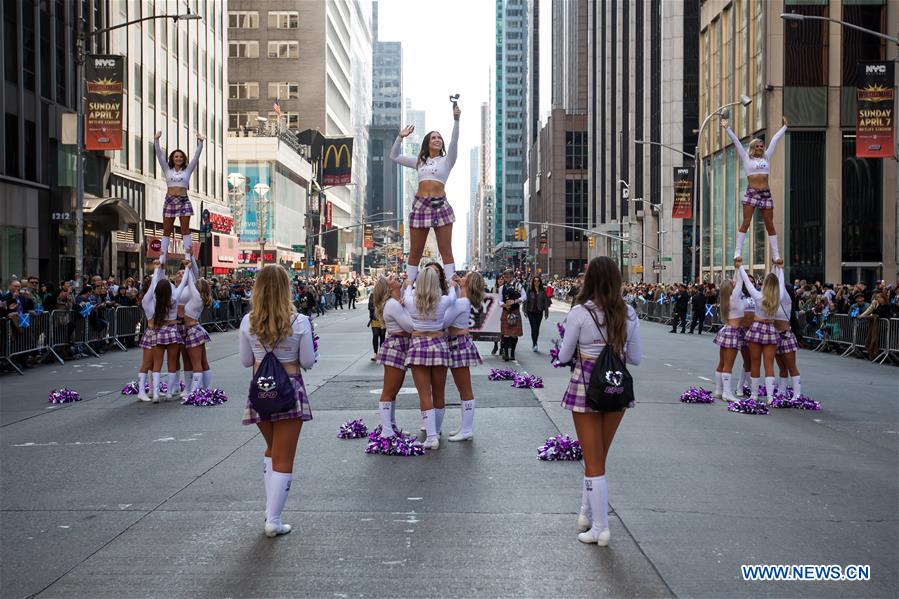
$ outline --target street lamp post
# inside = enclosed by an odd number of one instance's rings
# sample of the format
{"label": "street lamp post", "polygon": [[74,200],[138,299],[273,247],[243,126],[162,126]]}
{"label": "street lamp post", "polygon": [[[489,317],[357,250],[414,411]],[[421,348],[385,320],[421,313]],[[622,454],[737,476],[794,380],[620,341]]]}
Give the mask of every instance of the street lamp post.
{"label": "street lamp post", "polygon": [[816,15],[808,15],[797,13],[781,13],[780,18],[787,21],[801,22],[807,20],[815,20],[826,21],[839,24],[844,27],[856,30],[885,40],[893,43],[899,46],[899,38],[892,36],[873,30],[869,29],[844,21],[828,17]]}
{"label": "street lamp post", "polygon": [[[363,237],[363,244],[360,266],[360,276],[365,276],[365,259],[367,251],[365,244],[365,233],[366,215],[363,213],[360,223],[362,227]],[[377,216],[391,216],[395,214],[391,211],[383,211],[373,214],[367,216],[370,219]]]}
{"label": "street lamp post", "polygon": [[260,269],[265,266],[265,247],[268,240],[269,230],[268,223],[271,200],[266,197],[271,188],[266,184],[261,182],[255,185],[253,189],[257,197],[257,221],[259,223],[259,239],[261,247],[260,260]]}
{"label": "street lamp post", "polygon": [[[623,220],[621,212],[621,206],[619,203],[619,237],[622,239],[619,242],[619,255],[620,269],[624,274],[624,257],[623,226]],[[619,187],[622,198],[629,201],[629,184],[625,181],[619,178],[618,182],[619,186],[623,186],[623,188]],[[625,276],[625,280],[629,279],[626,273]]]}
{"label": "street lamp post", "polygon": [[83,269],[84,249],[83,245],[84,223],[84,147],[85,143],[84,86],[84,66],[86,58],[86,44],[89,39],[92,43],[95,36],[142,22],[158,19],[170,18],[176,23],[182,20],[197,20],[201,19],[200,15],[191,13],[175,15],[156,15],[140,18],[110,27],[99,29],[85,33],[84,28],[83,2],[76,3],[76,24],[75,53],[77,86],[76,107],[77,129],[76,162],[76,197],[75,220],[75,258],[76,284],[81,287],[81,278],[84,274]]}

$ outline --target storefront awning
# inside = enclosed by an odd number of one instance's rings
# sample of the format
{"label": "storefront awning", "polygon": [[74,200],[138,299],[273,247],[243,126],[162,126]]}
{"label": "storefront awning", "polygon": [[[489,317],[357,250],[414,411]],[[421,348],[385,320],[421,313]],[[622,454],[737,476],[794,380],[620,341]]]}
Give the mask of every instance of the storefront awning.
{"label": "storefront awning", "polygon": [[138,214],[130,204],[125,199],[119,198],[85,198],[84,203],[84,211],[85,215],[105,213],[113,213],[117,215],[120,229],[125,224],[136,224],[140,222],[140,218]]}

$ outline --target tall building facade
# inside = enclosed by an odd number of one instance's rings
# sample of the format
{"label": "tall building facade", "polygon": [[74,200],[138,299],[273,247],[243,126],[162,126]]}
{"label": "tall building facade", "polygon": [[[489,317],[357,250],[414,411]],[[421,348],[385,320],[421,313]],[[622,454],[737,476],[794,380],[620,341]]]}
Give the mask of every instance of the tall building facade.
{"label": "tall building facade", "polygon": [[[414,126],[414,131],[402,141],[402,153],[417,156],[420,150],[423,137],[426,133],[426,113],[422,110],[413,109],[411,99],[406,98],[405,103],[405,121],[403,126],[408,125]],[[402,219],[411,212],[411,208],[417,188],[418,183],[417,174],[413,169],[401,168],[400,173],[402,184]],[[403,239],[404,252],[408,254],[410,238],[408,232],[404,230],[405,235]]]}
{"label": "tall building facade", "polygon": [[[769,141],[786,117],[790,125],[771,162],[769,181],[774,199],[774,221],[789,278],[838,282],[893,280],[897,277],[897,162],[891,159],[857,158],[855,142],[857,66],[860,61],[896,61],[897,47],[870,35],[819,20],[789,21],[780,19],[780,13],[796,13],[839,20],[886,34],[895,34],[895,23],[899,22],[899,5],[893,1],[781,0],[766,2],[708,0],[701,5],[699,117],[703,118],[745,93],[753,100],[749,107],[733,109],[730,124],[745,147],[753,137]],[[702,197],[699,212],[699,272],[703,278],[717,280],[732,273],[731,260],[746,181],[733,145],[714,119],[703,135],[699,153],[703,160]],[[743,251],[744,263],[759,274],[765,271],[771,253],[761,219],[756,215]]]}
{"label": "tall building facade", "polygon": [[470,148],[469,157],[469,176],[470,180],[469,191],[469,204],[466,251],[467,253],[465,263],[470,266],[478,263],[479,257],[478,241],[480,234],[480,225],[479,190],[480,154],[478,145]]}
{"label": "tall building facade", "polygon": [[[692,164],[681,152],[693,153],[696,141],[698,84],[698,29],[700,0],[627,2],[612,0],[592,0],[588,12],[588,120],[589,158],[588,223],[599,235],[594,253],[615,257],[627,279],[670,282],[682,280],[689,264],[688,239],[683,238],[691,222],[672,218],[674,167]],[[562,89],[570,85],[559,82]]]}
{"label": "tall building facade", "polygon": [[[199,132],[208,139],[189,190],[196,214],[191,226],[198,227],[201,207],[224,212],[224,98],[226,30],[224,22],[227,2],[193,2],[188,5],[172,0],[149,2],[115,2],[108,0],[82,1],[82,24],[87,32],[153,16],[181,14],[189,8],[202,19],[175,23],[170,19],[146,20],[94,38],[86,47],[87,53],[125,55],[125,93],[123,103],[123,147],[120,151],[85,152],[84,274],[139,276],[154,253],[147,243],[160,233],[165,185],[153,151],[154,132],[162,131],[162,142],[169,151],[180,148],[192,155]],[[63,122],[76,111],[77,76],[74,49],[77,2],[58,0],[51,2],[2,2],[4,72],[5,92],[0,95],[0,110],[5,116],[0,126],[0,247],[0,277],[29,273],[47,280],[70,279],[75,273],[75,138],[65,132]],[[176,235],[173,255],[180,249],[180,235]]]}
{"label": "tall building facade", "polygon": [[[492,93],[488,93],[488,102],[483,102],[480,107],[480,126],[477,206],[478,210],[477,251],[477,262],[472,266],[483,270],[492,267],[494,249],[495,213],[493,183],[493,162],[492,125],[493,121],[492,100]],[[492,84],[492,73],[490,79]]]}

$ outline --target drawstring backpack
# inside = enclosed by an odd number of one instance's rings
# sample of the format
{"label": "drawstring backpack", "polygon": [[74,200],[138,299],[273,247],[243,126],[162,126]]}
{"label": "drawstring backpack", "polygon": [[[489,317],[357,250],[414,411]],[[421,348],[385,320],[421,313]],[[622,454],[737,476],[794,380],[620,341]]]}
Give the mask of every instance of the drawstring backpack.
{"label": "drawstring backpack", "polygon": [[610,347],[593,311],[585,306],[603,340],[604,348],[596,360],[589,382],[585,381],[586,393],[586,404],[590,409],[600,412],[617,412],[626,408],[634,401],[633,380],[621,356]]}
{"label": "drawstring backpack", "polygon": [[279,338],[270,351],[263,343],[262,345],[266,352],[250,383],[249,394],[249,400],[254,410],[262,416],[289,411],[295,409],[296,399],[293,383],[283,365],[274,354],[274,348],[280,340]]}

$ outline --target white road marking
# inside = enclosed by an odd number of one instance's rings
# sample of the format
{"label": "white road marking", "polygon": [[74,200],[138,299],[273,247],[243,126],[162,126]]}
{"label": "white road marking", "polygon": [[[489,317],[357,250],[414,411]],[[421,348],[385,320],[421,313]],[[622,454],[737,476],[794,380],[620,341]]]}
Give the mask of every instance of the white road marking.
{"label": "white road marking", "polygon": [[669,367],[673,367],[672,364],[668,363],[664,363],[665,366]]}
{"label": "white road marking", "polygon": [[403,559],[404,560],[392,561],[381,561],[382,565],[400,565],[405,564],[407,560]]}
{"label": "white road marking", "polygon": [[412,501],[420,501],[424,498],[420,497],[408,497],[407,500]]}
{"label": "white road marking", "polygon": [[176,439],[173,437],[165,437],[163,438],[155,439],[154,442],[164,442],[173,441]]}
{"label": "white road marking", "polygon": [[71,527],[72,526],[64,525],[59,525],[58,528],[65,529],[70,529]]}
{"label": "white road marking", "polygon": [[13,444],[12,447],[39,447],[62,446],[75,446],[98,445],[116,444],[118,441],[90,441],[84,442],[79,441],[75,442],[66,442],[62,443],[56,442],[48,442],[44,443],[28,442],[20,444]]}
{"label": "white road marking", "polygon": [[[398,392],[398,394],[417,394],[417,390],[413,387],[402,387]],[[379,388],[375,389],[372,389],[368,392],[371,394],[378,394],[378,395],[382,392],[383,388]]]}
{"label": "white road marking", "polygon": [[708,378],[703,376],[698,376],[699,379],[706,381],[711,382],[711,379]]}

